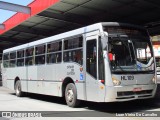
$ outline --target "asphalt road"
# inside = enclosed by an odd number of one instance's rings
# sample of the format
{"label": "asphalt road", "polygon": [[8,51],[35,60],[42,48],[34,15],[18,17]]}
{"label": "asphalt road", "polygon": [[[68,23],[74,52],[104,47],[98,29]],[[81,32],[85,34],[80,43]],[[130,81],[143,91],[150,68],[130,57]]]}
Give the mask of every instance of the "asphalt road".
{"label": "asphalt road", "polygon": [[[5,111],[10,111],[15,112],[15,111],[19,112],[26,111],[32,111],[37,112],[39,111],[42,115],[43,116],[48,117],[48,120],[51,117],[58,117],[63,120],[67,117],[79,117],[75,119],[82,120],[87,118],[83,118],[83,116],[86,117],[94,117],[94,119],[104,119],[101,117],[105,117],[107,116],[112,117],[112,119],[118,115],[120,119],[124,118],[119,116],[124,114],[122,113],[131,113],[131,116],[135,118],[132,119],[134,119],[138,118],[132,115],[132,113],[144,112],[148,112],[149,111],[155,113],[160,113],[160,85],[158,85],[157,93],[155,99],[151,100],[141,100],[125,102],[115,103],[102,103],[86,102],[82,102],[81,106],[78,108],[71,108],[67,106],[63,98],[42,95],[32,94],[28,94],[27,96],[23,97],[20,98],[15,95],[14,91],[12,91],[3,87],[0,87],[0,109],[1,113],[0,114]],[[0,118],[1,119],[5,120],[7,118]],[[156,116],[154,119],[155,120],[155,118],[158,120]],[[16,117],[13,119],[17,119]]]}

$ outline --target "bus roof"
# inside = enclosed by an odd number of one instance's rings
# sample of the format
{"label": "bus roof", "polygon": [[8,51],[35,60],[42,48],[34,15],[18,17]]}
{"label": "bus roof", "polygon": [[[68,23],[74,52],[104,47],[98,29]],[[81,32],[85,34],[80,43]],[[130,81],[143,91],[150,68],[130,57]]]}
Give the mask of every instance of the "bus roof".
{"label": "bus roof", "polygon": [[92,31],[94,31],[99,29],[101,33],[103,28],[101,27],[104,26],[126,26],[136,28],[143,29],[145,28],[136,25],[124,23],[114,22],[100,22],[102,23],[97,23],[84,27],[78,29],[63,33],[49,37],[45,38],[32,42],[17,46],[7,49],[3,50],[3,53],[14,51],[23,49],[29,47],[31,47],[37,45],[43,44],[54,41],[54,40],[58,40],[63,39],[68,37],[72,37],[73,36],[82,34]]}
{"label": "bus roof", "polygon": [[14,51],[23,49],[29,47],[31,47],[37,45],[43,44],[54,41],[54,40],[58,40],[63,39],[69,37],[71,37],[77,35],[83,34],[88,32],[98,30],[98,28],[101,32],[102,28],[102,23],[98,23],[84,27],[78,29],[63,33],[49,37],[45,38],[32,42],[17,46],[3,50],[3,53]]}
{"label": "bus roof", "polygon": [[127,23],[113,22],[102,22],[102,26],[117,26],[130,27],[134,28],[141,29],[145,30],[145,28],[141,26],[136,25]]}

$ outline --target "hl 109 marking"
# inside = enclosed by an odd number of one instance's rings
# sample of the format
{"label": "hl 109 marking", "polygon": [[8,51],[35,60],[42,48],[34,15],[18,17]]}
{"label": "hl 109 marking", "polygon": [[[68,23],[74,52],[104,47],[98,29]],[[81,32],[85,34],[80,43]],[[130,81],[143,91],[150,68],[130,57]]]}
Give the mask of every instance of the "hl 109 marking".
{"label": "hl 109 marking", "polygon": [[132,75],[130,76],[121,76],[121,80],[134,80],[134,76]]}

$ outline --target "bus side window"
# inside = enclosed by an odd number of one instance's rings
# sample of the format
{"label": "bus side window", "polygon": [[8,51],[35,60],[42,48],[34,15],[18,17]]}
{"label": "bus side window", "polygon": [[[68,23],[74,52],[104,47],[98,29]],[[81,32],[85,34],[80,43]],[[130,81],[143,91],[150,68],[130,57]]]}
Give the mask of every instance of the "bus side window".
{"label": "bus side window", "polygon": [[60,42],[56,42],[47,44],[47,63],[57,63],[61,62],[61,57],[62,59],[61,55],[62,57],[62,50],[61,52],[62,48],[62,41],[58,41]]}
{"label": "bus side window", "polygon": [[87,71],[87,72],[95,78],[97,78],[97,56],[96,58],[97,54],[97,48],[96,39],[92,40],[87,41],[87,53],[86,51],[87,55],[86,57],[87,61],[86,59],[87,63],[87,67],[86,65]]}
{"label": "bus side window", "polygon": [[16,52],[11,52],[10,55],[10,62],[9,67],[15,67],[16,65]]}
{"label": "bus side window", "polygon": [[17,51],[17,66],[24,66],[24,50],[19,50],[21,51]]}
{"label": "bus side window", "polygon": [[37,65],[41,64],[45,64],[45,47],[47,46],[43,45],[40,45],[42,46],[37,46],[36,48],[35,61],[36,66]]}
{"label": "bus side window", "polygon": [[82,50],[83,40],[83,38],[81,37],[74,37],[76,38],[71,38],[64,41],[64,51],[63,58],[64,62],[75,62],[81,65],[84,63],[82,63],[83,59],[82,57],[83,50],[82,52],[83,48]]}
{"label": "bus side window", "polygon": [[25,61],[25,65],[33,65],[34,63],[34,47],[33,47],[26,49],[26,56]]}
{"label": "bus side window", "polygon": [[10,67],[9,66],[9,53],[4,53],[3,56],[3,64],[4,68]]}

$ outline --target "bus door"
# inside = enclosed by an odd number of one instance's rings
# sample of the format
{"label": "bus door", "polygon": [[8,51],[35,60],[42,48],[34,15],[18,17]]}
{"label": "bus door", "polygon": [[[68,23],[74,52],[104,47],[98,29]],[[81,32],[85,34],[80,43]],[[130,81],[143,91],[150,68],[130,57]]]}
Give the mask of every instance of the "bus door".
{"label": "bus door", "polygon": [[100,87],[102,83],[99,83],[98,76],[99,76],[98,73],[98,58],[99,60],[98,50],[99,46],[98,48],[99,40],[98,41],[99,36],[97,35],[95,36],[87,37],[86,40],[86,96],[88,101],[100,101],[102,100],[103,102],[105,95],[105,88],[101,91],[100,92]]}

